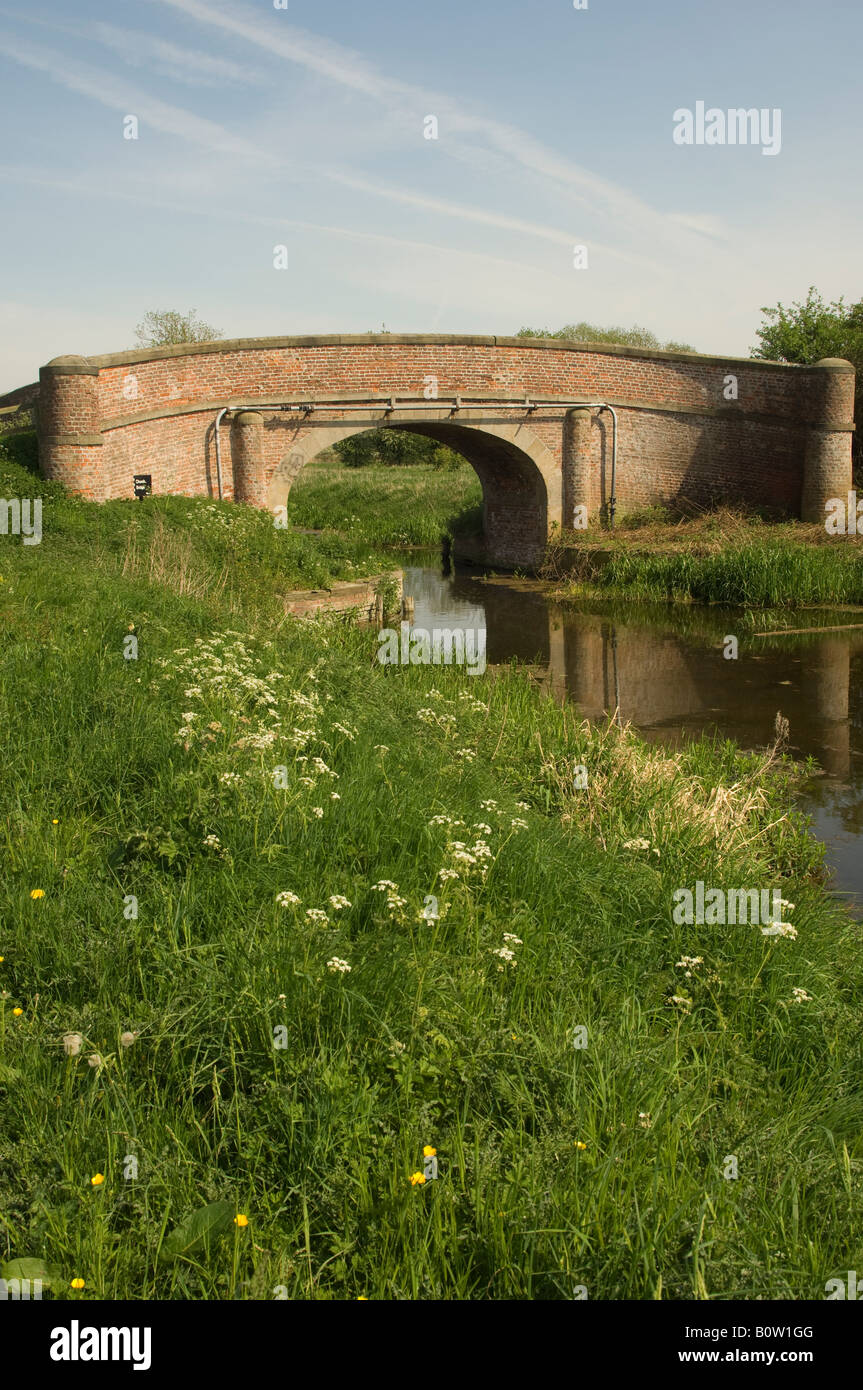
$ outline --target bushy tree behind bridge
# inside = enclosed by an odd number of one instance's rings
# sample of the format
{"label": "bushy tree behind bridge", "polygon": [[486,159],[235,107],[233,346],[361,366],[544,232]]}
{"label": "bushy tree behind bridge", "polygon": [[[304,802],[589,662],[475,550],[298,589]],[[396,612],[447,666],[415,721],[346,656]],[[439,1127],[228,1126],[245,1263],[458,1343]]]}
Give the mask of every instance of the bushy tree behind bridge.
{"label": "bushy tree behind bridge", "polygon": [[863,420],[863,300],[847,306],[843,297],[829,304],[824,301],[814,286],[810,286],[805,301],[797,301],[787,307],[780,303],[773,307],[761,307],[765,320],[757,331],[758,344],[750,350],[752,357],[781,362],[810,365],[826,357],[844,358],[852,362],[856,370],[855,421],[856,427],[854,445],[855,475],[860,471],[863,460],[860,437]]}

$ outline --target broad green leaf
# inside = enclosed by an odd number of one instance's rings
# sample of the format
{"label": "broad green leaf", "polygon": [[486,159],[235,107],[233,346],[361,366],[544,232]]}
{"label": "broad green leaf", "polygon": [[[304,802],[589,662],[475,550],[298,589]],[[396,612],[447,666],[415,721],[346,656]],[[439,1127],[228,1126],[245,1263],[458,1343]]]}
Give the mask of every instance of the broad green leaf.
{"label": "broad green leaf", "polygon": [[212,1203],[191,1213],[165,1239],[159,1253],[159,1258],[168,1261],[193,1253],[210,1241],[230,1230],[235,1212],[234,1204],[225,1200]]}
{"label": "broad green leaf", "polygon": [[0,1264],[0,1278],[7,1280],[17,1279],[40,1280],[47,1287],[51,1287],[52,1283],[57,1283],[61,1277],[56,1267],[48,1266],[41,1258],[27,1257],[22,1257]]}

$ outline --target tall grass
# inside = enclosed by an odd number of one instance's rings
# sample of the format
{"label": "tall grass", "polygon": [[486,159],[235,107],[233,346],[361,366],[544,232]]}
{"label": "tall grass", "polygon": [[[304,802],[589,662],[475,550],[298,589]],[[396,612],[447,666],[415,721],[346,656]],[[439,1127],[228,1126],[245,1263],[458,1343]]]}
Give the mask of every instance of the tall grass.
{"label": "tall grass", "polygon": [[[56,496],[38,548],[2,538],[0,724],[4,732],[0,893],[0,1260],[34,1256],[50,1265],[61,1298],[570,1298],[580,1286],[593,1298],[811,1298],[860,1257],[863,1145],[859,1008],[863,963],[859,930],[824,893],[820,850],[792,809],[794,770],[772,754],[742,756],[728,743],[701,741],[668,758],[627,731],[586,726],[511,669],[472,678],[455,668],[379,667],[375,634],[331,621],[299,622],[278,612],[283,573],[263,555],[254,592],[255,539],[202,531],[195,552],[224,583],[196,584],[183,544],[157,537],[184,502],[95,509]],[[757,927],[676,926],[671,895],[699,879],[716,886],[778,887],[792,903],[797,939],[765,938]],[[178,1257],[165,1240],[193,1211],[221,1199],[250,1222]],[[440,1176],[421,1184],[424,1145],[436,1148]],[[573,764],[588,769],[587,789],[574,786]],[[80,1035],[78,1055],[65,1054],[66,1035]],[[704,957],[687,978],[682,957]]]}
{"label": "tall grass", "polygon": [[598,588],[649,599],[666,598],[779,608],[812,603],[863,603],[863,550],[841,545],[837,547],[793,545],[765,541],[711,555],[654,555],[614,554],[594,580]]}
{"label": "tall grass", "polygon": [[822,527],[797,523],[768,523],[758,517],[724,511],[687,520],[639,523],[639,518],[625,518],[617,531],[570,533],[551,544],[543,573],[549,578],[563,580],[571,597],[617,595],[649,601],[686,601],[784,609],[808,604],[863,603],[863,541],[855,537],[828,537]]}

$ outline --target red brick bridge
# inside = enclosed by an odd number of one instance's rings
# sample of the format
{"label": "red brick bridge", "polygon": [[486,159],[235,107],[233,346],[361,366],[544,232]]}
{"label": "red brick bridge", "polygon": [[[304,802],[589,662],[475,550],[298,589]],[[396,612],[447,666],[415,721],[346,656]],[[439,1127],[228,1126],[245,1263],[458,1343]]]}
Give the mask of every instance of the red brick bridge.
{"label": "red brick bridge", "polygon": [[553,530],[684,498],[701,505],[727,501],[767,504],[808,520],[822,520],[827,499],[845,496],[850,488],[855,369],[843,359],[826,359],[811,367],[551,339],[438,335],[371,334],[225,340],[84,357],[60,356],[41,369],[37,413],[43,474],[96,501],[132,495],[134,474],[151,474],[153,492],[219,496],[274,510],[285,505],[294,477],[318,452],[359,431],[382,427],[414,431],[442,442],[468,458],[483,485],[484,558],[501,566],[534,564]]}

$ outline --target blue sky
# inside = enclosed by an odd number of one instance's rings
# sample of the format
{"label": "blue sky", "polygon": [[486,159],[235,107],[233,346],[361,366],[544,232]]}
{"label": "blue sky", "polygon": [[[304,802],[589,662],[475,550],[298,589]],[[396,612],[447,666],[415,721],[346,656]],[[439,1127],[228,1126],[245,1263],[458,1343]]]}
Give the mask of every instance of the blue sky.
{"label": "blue sky", "polygon": [[[638,323],[707,352],[747,355],[764,305],[803,297],[812,282],[828,297],[861,298],[859,57],[863,28],[860,0],[593,0],[576,12],[571,0],[331,0],[289,0],[285,11],[268,0],[42,0],[39,5],[0,0],[0,108],[2,115],[0,250],[0,391],[36,379],[39,365],[62,352],[93,354],[134,346],[134,328],[149,308],[192,308],[230,336],[367,331],[513,333],[522,325],[557,327],[565,322]],[[781,150],[770,157],[757,145],[675,145],[673,113],[701,101],[723,110],[743,106],[781,110]],[[573,267],[573,245],[588,246],[588,269]],[[138,117],[139,139],[123,139],[125,115]],[[276,244],[288,246],[288,270],[272,266]],[[428,115],[438,118],[438,139],[423,138]]]}

